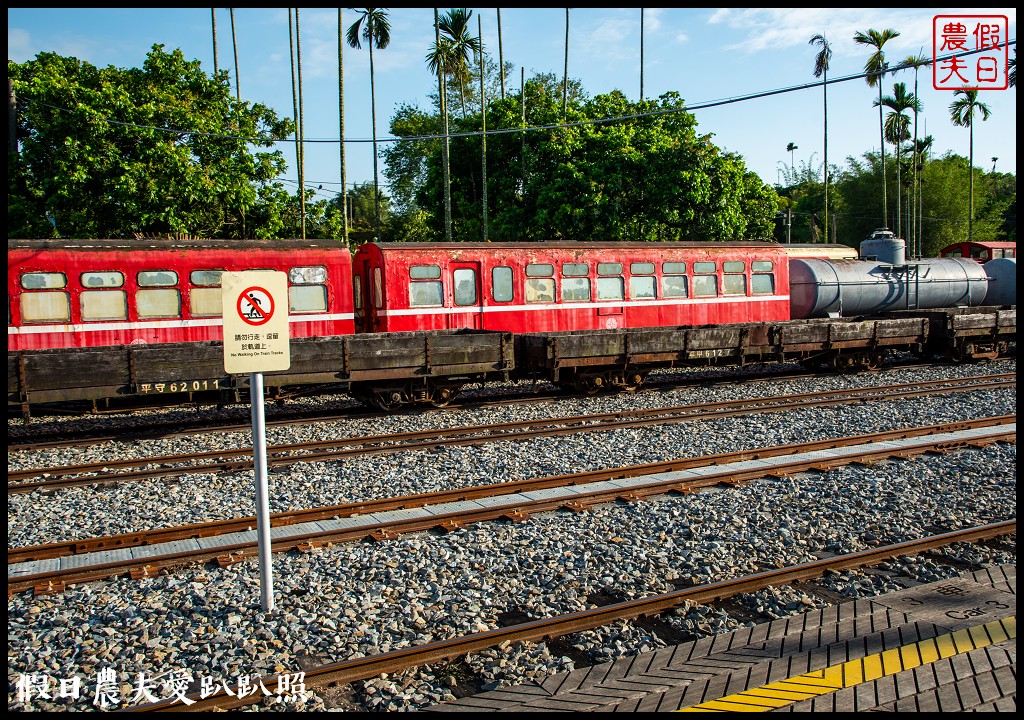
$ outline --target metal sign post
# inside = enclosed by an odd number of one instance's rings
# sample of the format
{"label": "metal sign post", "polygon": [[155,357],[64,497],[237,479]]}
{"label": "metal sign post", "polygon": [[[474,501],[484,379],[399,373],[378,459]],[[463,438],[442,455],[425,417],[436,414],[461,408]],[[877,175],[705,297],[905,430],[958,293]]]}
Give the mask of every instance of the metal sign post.
{"label": "metal sign post", "polygon": [[249,373],[250,387],[257,525],[260,570],[261,608],[265,611],[274,610],[273,580],[271,554],[271,534],[265,428],[263,372],[285,370],[290,366],[287,277],[284,273],[269,271],[248,271],[222,273],[222,291],[225,371],[229,373]]}

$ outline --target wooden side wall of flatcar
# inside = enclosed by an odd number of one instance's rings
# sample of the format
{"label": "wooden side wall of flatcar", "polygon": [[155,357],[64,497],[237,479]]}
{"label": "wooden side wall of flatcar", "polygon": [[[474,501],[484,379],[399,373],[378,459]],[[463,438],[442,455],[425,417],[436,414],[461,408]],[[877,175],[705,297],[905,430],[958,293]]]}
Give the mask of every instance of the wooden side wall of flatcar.
{"label": "wooden side wall of flatcar", "polygon": [[[224,370],[222,343],[208,341],[193,343],[173,343],[156,346],[129,346],[8,352],[8,402],[10,407],[42,403],[123,399],[180,402],[189,399],[248,398],[248,376],[227,374]],[[376,335],[372,334],[293,339],[290,346],[291,364],[288,370],[264,373],[264,384],[268,391],[310,385],[338,384],[340,392],[351,384],[385,380],[417,381],[441,378],[505,379],[514,367],[512,334],[464,330]]]}
{"label": "wooden side wall of flatcar", "polygon": [[290,328],[293,337],[331,336],[353,333],[351,256],[346,247],[270,248],[240,245],[236,247],[110,249],[22,248],[9,249],[8,286],[9,307],[8,350],[155,344],[220,340],[222,336],[219,278],[221,272],[265,269],[289,272]]}
{"label": "wooden side wall of flatcar", "polygon": [[846,360],[872,360],[888,350],[920,351],[928,341],[929,322],[922,316],[863,320],[833,319],[798,320],[769,323],[745,323],[721,326],[649,328],[580,332],[529,333],[516,336],[516,375],[525,378],[542,378],[563,382],[580,373],[628,378],[631,372],[674,367],[721,365],[729,366],[765,362],[833,362]]}

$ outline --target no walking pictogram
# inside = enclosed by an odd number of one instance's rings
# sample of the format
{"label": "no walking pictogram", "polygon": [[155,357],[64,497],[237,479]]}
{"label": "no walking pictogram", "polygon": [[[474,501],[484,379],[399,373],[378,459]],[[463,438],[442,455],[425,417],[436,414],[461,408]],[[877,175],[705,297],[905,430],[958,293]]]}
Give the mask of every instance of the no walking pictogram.
{"label": "no walking pictogram", "polygon": [[237,302],[237,308],[239,316],[245,323],[255,326],[265,325],[273,316],[275,308],[273,298],[267,290],[258,286],[246,288],[239,296]]}

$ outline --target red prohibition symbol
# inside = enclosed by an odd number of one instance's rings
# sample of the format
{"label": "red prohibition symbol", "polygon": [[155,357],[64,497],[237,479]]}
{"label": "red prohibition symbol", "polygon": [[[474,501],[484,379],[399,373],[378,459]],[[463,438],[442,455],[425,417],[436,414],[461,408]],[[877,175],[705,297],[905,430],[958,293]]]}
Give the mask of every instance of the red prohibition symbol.
{"label": "red prohibition symbol", "polygon": [[237,306],[238,313],[241,319],[248,324],[255,326],[263,325],[272,318],[274,311],[274,301],[269,292],[259,286],[253,286],[243,291],[238,297]]}

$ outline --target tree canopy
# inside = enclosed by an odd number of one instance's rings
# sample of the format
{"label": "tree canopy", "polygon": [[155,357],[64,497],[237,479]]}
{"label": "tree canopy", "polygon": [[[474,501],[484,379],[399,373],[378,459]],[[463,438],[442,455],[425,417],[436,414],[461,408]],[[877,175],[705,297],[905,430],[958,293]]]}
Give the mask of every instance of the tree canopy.
{"label": "tree canopy", "polygon": [[[293,122],[263,105],[232,99],[226,71],[212,78],[195,62],[186,61],[179,49],[166,54],[161,45],[154,45],[141,68],[99,68],[73,58],[44,53],[23,64],[9,62],[9,74],[16,100],[18,153],[9,155],[8,234],[15,237],[129,237],[133,235],[174,233],[224,237],[276,237],[296,226],[299,206],[276,179],[287,167],[281,151],[271,148],[294,131]],[[326,221],[333,211],[323,206],[318,213]]]}

